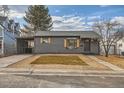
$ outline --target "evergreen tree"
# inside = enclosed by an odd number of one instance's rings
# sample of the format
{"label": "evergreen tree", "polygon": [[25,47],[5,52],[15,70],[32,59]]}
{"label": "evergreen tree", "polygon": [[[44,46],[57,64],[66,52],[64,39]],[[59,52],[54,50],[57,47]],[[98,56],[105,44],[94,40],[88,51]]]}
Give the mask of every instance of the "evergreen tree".
{"label": "evergreen tree", "polygon": [[24,19],[28,24],[29,25],[24,25],[25,29],[28,29],[30,31],[31,30],[35,32],[36,31],[50,31],[52,27],[52,19],[49,13],[48,7],[44,5],[32,5],[28,7],[28,11],[25,12],[26,14],[24,18]]}

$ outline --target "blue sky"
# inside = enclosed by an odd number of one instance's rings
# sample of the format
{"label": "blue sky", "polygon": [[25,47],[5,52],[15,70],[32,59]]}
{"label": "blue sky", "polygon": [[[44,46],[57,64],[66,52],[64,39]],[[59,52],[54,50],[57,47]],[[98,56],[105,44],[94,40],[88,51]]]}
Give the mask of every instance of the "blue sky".
{"label": "blue sky", "polygon": [[[72,5],[48,5],[50,15],[52,16],[53,24],[53,30],[86,30],[91,29],[91,27],[95,19],[106,18],[111,18],[111,20],[116,20],[120,22],[124,25],[124,6],[122,5],[117,5],[119,6],[113,5],[115,6],[103,5]],[[27,11],[28,6],[24,5],[11,5],[10,7],[9,5],[10,11],[10,18],[14,19],[21,24],[21,26],[22,28],[24,23],[25,25],[25,20],[24,22],[23,17],[25,15],[25,11]]]}

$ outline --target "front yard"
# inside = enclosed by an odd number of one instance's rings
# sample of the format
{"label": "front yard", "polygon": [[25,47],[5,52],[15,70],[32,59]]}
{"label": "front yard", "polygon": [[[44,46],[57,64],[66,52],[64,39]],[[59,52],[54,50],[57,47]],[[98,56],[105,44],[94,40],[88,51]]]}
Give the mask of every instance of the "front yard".
{"label": "front yard", "polygon": [[77,70],[112,70],[107,67],[101,64],[100,64],[94,60],[93,60],[86,55],[78,54],[38,54],[40,55],[35,55],[30,57],[23,60],[21,60],[14,64],[8,66],[8,68],[24,68],[31,69],[29,68],[40,69],[61,69],[59,70],[63,69],[70,70],[70,69]]}
{"label": "front yard", "polygon": [[124,68],[124,57],[120,57],[116,55],[109,55],[109,57],[101,56],[95,56],[100,59],[108,62],[118,66],[122,68]]}
{"label": "front yard", "polygon": [[69,65],[88,65],[86,63],[77,56],[42,56],[32,62],[31,64],[42,64],[40,65],[45,64],[56,64]]}

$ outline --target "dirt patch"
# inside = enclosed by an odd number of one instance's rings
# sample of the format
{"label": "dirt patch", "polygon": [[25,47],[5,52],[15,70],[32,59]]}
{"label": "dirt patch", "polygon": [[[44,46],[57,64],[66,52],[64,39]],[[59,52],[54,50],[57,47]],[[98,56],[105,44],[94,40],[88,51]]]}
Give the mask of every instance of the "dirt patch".
{"label": "dirt patch", "polygon": [[31,64],[35,64],[39,65],[46,64],[55,64],[68,65],[88,65],[86,63],[77,56],[42,56],[32,62]]}

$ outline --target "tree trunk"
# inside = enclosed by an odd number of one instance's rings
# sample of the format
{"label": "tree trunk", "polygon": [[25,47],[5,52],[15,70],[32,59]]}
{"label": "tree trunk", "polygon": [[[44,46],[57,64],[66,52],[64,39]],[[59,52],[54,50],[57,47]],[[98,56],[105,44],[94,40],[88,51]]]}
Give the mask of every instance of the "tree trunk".
{"label": "tree trunk", "polygon": [[105,52],[105,57],[108,57],[108,52]]}

